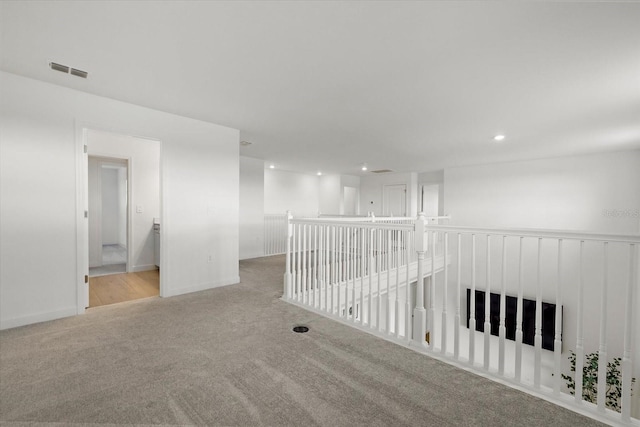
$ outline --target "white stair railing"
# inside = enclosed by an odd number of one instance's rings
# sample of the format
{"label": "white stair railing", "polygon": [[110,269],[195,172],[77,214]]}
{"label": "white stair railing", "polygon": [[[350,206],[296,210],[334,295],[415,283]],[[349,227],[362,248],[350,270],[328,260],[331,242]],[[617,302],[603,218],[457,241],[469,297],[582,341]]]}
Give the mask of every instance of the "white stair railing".
{"label": "white stair railing", "polygon": [[264,214],[264,255],[267,256],[282,254],[286,253],[287,233],[287,214]]}
{"label": "white stair railing", "polygon": [[[552,231],[474,228],[432,224],[421,214],[415,219],[401,221],[355,218],[289,219],[284,299],[298,305],[404,345],[410,345],[451,362],[518,385],[552,401],[573,405],[578,410],[604,420],[629,425],[640,425],[637,418],[632,417],[632,385],[634,377],[639,377],[640,361],[634,347],[640,338],[635,311],[638,300],[638,234],[632,236]],[[607,398],[607,363],[599,363],[596,388],[570,370],[569,355],[576,354],[575,372],[583,372],[587,355],[595,353],[601,361],[611,362],[620,357],[620,395]],[[570,396],[569,379],[575,381],[575,396]]]}

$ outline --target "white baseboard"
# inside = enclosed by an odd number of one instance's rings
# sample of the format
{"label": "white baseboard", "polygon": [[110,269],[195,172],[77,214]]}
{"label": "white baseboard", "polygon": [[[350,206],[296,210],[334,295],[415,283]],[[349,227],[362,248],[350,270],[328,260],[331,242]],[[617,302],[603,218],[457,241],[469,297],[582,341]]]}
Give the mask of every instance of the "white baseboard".
{"label": "white baseboard", "polygon": [[169,289],[165,294],[166,297],[181,295],[205,290],[226,286],[236,284],[240,282],[240,276],[235,276],[233,277],[219,280],[219,281],[203,283],[191,286],[174,289]]}
{"label": "white baseboard", "polygon": [[133,265],[129,272],[139,272],[155,270],[158,268],[155,264],[147,264],[149,265],[144,265],[134,266]]}
{"label": "white baseboard", "polygon": [[240,257],[239,260],[243,260],[252,259],[258,258],[265,257],[264,251],[260,253],[246,254],[245,254]]}
{"label": "white baseboard", "polygon": [[49,312],[35,314],[11,319],[4,319],[0,320],[0,330],[7,329],[38,323],[77,315],[77,307],[68,308]]}

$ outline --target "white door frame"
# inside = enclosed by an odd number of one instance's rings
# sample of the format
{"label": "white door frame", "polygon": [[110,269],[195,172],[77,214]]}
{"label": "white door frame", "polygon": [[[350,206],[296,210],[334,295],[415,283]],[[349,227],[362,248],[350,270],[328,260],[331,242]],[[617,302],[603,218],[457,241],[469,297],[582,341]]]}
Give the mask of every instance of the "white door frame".
{"label": "white door frame", "polygon": [[[75,120],[76,176],[76,266],[77,314],[83,314],[89,303],[88,278],[89,261],[88,256],[88,198],[88,155],[85,151],[88,130],[93,130],[137,137],[155,141],[159,143],[160,155],[160,175],[159,179],[160,195],[160,217],[162,221],[160,267],[163,273],[160,277],[159,296],[164,297],[167,293],[166,280],[169,262],[167,255],[167,235],[166,210],[163,192],[163,142],[158,138],[146,136],[139,136],[143,133],[131,132],[120,129],[115,129],[108,126]],[[132,234],[127,230],[127,236],[128,246],[132,245],[129,240]],[[128,169],[130,175],[133,165],[129,160]],[[132,208],[129,199],[128,210],[130,216]],[[129,228],[131,225],[131,216],[127,220]],[[132,185],[129,174],[128,179],[128,186]],[[128,258],[128,269],[131,265],[130,258]],[[128,257],[132,252],[128,247]]]}

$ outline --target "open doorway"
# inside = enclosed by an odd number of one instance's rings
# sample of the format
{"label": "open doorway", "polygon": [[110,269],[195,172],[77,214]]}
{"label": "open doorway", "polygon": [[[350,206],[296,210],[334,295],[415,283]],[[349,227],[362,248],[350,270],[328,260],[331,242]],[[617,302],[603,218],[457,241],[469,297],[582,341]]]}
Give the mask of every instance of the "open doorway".
{"label": "open doorway", "polygon": [[441,210],[439,204],[440,184],[423,184],[421,190],[420,207],[420,211],[424,213],[428,217],[436,217],[440,215]]}
{"label": "open doorway", "polygon": [[128,250],[127,238],[128,228],[128,160],[123,159],[89,156],[88,163],[89,229],[89,277],[95,277],[111,274],[127,272]]}
{"label": "open doorway", "polygon": [[353,216],[359,214],[359,210],[358,206],[359,202],[358,197],[358,188],[354,187],[345,186],[343,189],[343,215],[348,216]]}
{"label": "open doorway", "polygon": [[160,265],[158,246],[160,221],[160,145],[158,141],[125,135],[85,129],[84,134],[86,149],[87,202],[88,236],[87,248],[88,284],[86,291],[85,307],[93,307],[159,295]]}

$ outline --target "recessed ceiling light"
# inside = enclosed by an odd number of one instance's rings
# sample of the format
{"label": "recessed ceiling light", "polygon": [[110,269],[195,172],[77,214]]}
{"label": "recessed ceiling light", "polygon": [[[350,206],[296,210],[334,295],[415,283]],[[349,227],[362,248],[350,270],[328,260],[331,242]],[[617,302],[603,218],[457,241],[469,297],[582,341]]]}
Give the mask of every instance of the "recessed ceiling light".
{"label": "recessed ceiling light", "polygon": [[252,142],[246,141],[247,140],[242,140],[241,142],[240,140],[240,145],[243,146],[247,146],[252,145]]}
{"label": "recessed ceiling light", "polygon": [[368,169],[367,164],[363,164],[361,168],[362,171],[367,171]]}
{"label": "recessed ceiling light", "polygon": [[275,167],[274,163],[273,165],[272,163],[269,167],[270,169],[274,169]]}
{"label": "recessed ceiling light", "polygon": [[322,172],[318,171],[317,174],[319,176],[323,175],[322,174]]}
{"label": "recessed ceiling light", "polygon": [[492,138],[496,141],[503,141],[505,139],[505,135],[499,134],[493,137],[495,138]]}

